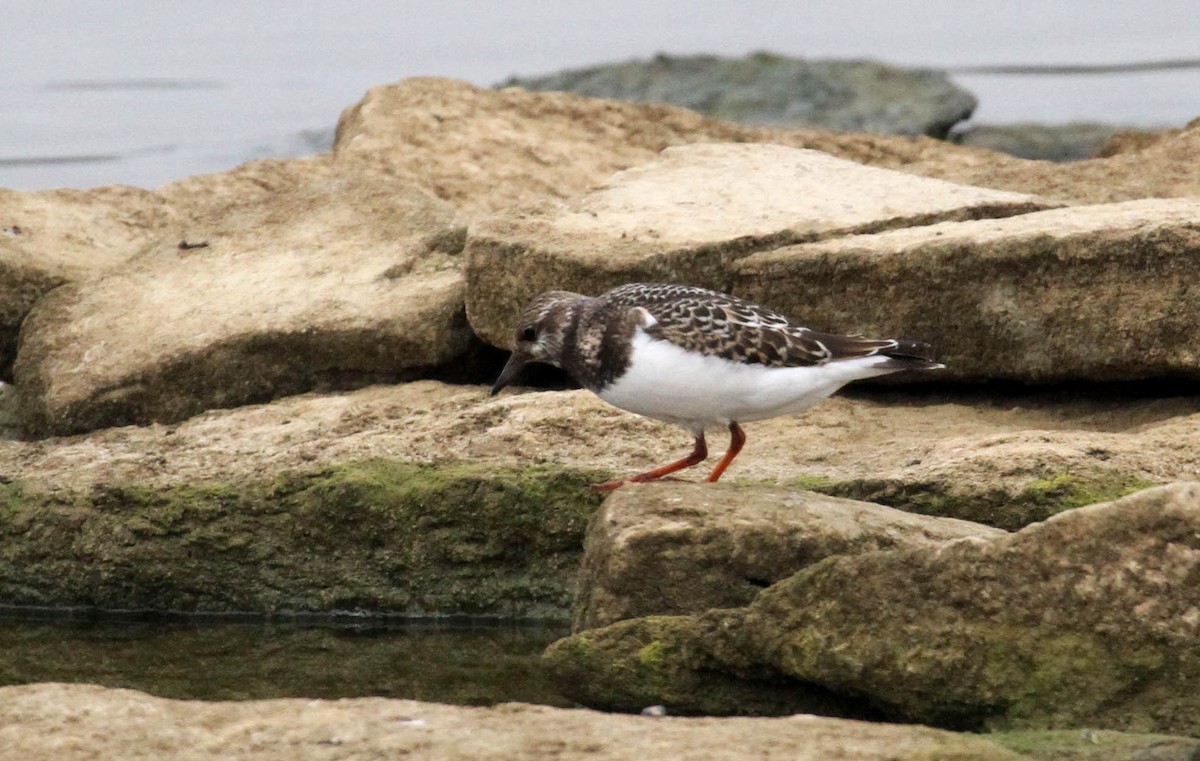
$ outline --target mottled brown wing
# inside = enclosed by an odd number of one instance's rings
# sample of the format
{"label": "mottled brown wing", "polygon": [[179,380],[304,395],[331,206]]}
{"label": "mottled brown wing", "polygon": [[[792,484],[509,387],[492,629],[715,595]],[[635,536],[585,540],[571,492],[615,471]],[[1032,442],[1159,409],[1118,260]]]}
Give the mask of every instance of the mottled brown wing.
{"label": "mottled brown wing", "polygon": [[715,291],[687,286],[636,283],[620,287],[603,295],[602,299],[610,304],[645,308],[657,322],[645,330],[653,337],[668,341],[686,349],[738,362],[774,367],[814,365],[834,360],[873,355],[897,347],[897,341],[819,333],[793,324],[784,316],[767,308]]}

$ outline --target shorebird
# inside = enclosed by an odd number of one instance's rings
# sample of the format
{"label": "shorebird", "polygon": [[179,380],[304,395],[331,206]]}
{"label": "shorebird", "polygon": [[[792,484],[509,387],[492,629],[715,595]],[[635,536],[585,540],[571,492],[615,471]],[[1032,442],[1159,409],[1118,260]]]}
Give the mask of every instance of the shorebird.
{"label": "shorebird", "polygon": [[511,383],[527,363],[540,362],[560,366],[582,386],[620,409],[685,427],[695,438],[693,450],[682,459],[642,473],[592,487],[604,493],[627,483],[661,480],[708,458],[705,429],[726,425],[731,434],[730,447],[706,479],[717,482],[741,450],[747,438],[740,424],[799,412],[830,396],[848,382],[908,370],[931,370],[944,367],[933,359],[930,345],[916,341],[821,333],[802,326],[767,308],[717,291],[680,285],[633,282],[594,297],[563,291],[544,292],[529,303],[517,325],[512,353],[490,392],[494,395]]}

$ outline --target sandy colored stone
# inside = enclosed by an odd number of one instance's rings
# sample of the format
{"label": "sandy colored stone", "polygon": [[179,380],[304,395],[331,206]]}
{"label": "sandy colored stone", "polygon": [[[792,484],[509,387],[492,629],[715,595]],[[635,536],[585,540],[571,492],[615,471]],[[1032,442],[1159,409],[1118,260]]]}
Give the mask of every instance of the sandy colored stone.
{"label": "sandy colored stone", "polygon": [[178,221],[178,214],[155,193],[130,187],[115,186],[88,191],[61,189],[32,192],[22,192],[0,188],[0,379],[11,380],[11,367],[14,360],[20,325],[33,305],[44,294],[63,283],[86,279],[117,268],[166,234]]}
{"label": "sandy colored stone", "polygon": [[1137,154],[1066,164],[1024,160],[978,148],[959,146],[934,139],[805,129],[776,129],[745,126],[704,117],[682,108],[584,97],[566,93],[535,93],[516,88],[489,90],[455,80],[421,77],[372,88],[360,102],[347,109],[340,119],[335,148],[336,160],[375,163],[426,188],[457,206],[472,220],[502,209],[577,196],[618,171],[647,163],[668,146],[702,142],[771,143],[818,150],[853,161],[962,184],[1030,194],[1072,203],[1105,203],[1151,197],[1200,196],[1200,179],[1192,169],[1200,158],[1200,127],[1193,127]]}
{"label": "sandy colored stone", "polygon": [[607,625],[619,620],[652,615],[674,615],[747,605],[764,588],[829,556],[914,547],[926,547],[963,537],[999,535],[1001,531],[967,521],[921,516],[883,506],[789,489],[727,484],[673,484],[630,485],[612,493],[592,519],[585,545],[573,626],[575,631]]}
{"label": "sandy colored stone", "polygon": [[467,313],[476,334],[494,345],[509,346],[514,325],[528,301],[543,290],[566,290],[596,295],[624,282],[679,282],[727,290],[733,277],[732,263],[752,253],[804,241],[947,220],[1001,217],[1046,208],[1047,204],[1033,197],[960,185],[862,165],[819,152],[767,144],[701,144],[669,148],[652,162],[614,175],[600,188],[561,206],[511,211],[473,225],[468,238]]}
{"label": "sandy colored stone", "polygon": [[[166,485],[273,477],[281,471],[379,457],[416,462],[470,461],[482,464],[568,466],[624,475],[675,459],[691,449],[691,438],[683,429],[616,410],[587,391],[525,391],[489,397],[486,388],[421,381],[393,386],[375,386],[352,392],[302,395],[235,409],[210,411],[177,424],[105,429],[83,435],[31,441],[0,441],[0,475],[18,475],[56,488],[85,489],[98,482]],[[893,392],[833,398],[801,414],[746,425],[748,444],[722,480],[752,480],[812,487],[827,484],[878,482],[911,487],[892,496],[901,506],[924,493],[943,496],[946,507],[976,511],[951,515],[1014,527],[1029,521],[989,519],[988,512],[1019,501],[1028,488],[1075,473],[1083,486],[1093,477],[1137,477],[1156,483],[1200,477],[1200,402],[1193,396],[1135,397],[1127,390],[1047,391],[1002,397],[993,392]],[[1055,509],[1051,498],[1040,507],[1039,519]],[[716,452],[725,442],[715,435],[709,443]]]}
{"label": "sandy colored stone", "polygon": [[[218,201],[187,226],[187,238],[203,247],[184,250],[168,240],[99,282],[65,286],[44,299],[27,320],[14,376],[23,401],[19,410],[26,430],[37,435],[74,432],[119,424],[178,420],[207,408],[234,406],[322,386],[362,385],[373,380],[410,378],[463,357],[473,343],[462,312],[462,280],[456,249],[462,242],[454,210],[418,189],[366,171],[312,171],[309,161],[289,164],[292,174],[280,188],[227,205]],[[209,196],[237,197],[228,187],[246,169],[211,177],[219,187]]]}
{"label": "sandy colored stone", "polygon": [[818,329],[917,338],[931,342],[947,368],[939,379],[1012,379],[1026,382],[1113,381],[1168,377],[1200,378],[1200,364],[1191,333],[1200,302],[1188,284],[1200,263],[1200,199],[1149,199],[1118,204],[1074,207],[994,220],[946,223],[775,249],[737,261],[736,294],[793,316]]}
{"label": "sandy colored stone", "polygon": [[933,139],[804,130],[755,128],[710,118],[680,107],[584,97],[564,92],[537,93],[513,87],[493,90],[450,79],[419,77],[375,87],[340,116],[333,153],[337,162],[369,162],[427,188],[473,219],[504,209],[573,197],[606,180],[613,173],[649,162],[667,147],[692,143],[765,142],[817,149],[856,161],[897,167],[940,155],[944,150],[980,165],[993,153],[955,147]]}
{"label": "sandy colored stone", "polygon": [[136,692],[83,685],[47,684],[0,688],[0,744],[14,759],[67,761],[98,758],[203,760],[228,758],[291,761],[411,757],[469,761],[532,759],[664,759],[828,761],[1013,761],[1020,757],[982,738],[929,729],[800,716],[775,719],[723,719],[650,718],[516,704],[477,708],[374,698],[327,701],[301,699],[212,703],[164,700]]}

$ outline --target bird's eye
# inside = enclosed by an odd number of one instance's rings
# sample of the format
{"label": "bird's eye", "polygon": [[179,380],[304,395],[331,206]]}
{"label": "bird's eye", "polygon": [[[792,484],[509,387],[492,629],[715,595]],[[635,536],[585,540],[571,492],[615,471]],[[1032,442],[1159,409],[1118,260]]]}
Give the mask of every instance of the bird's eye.
{"label": "bird's eye", "polygon": [[533,342],[536,338],[536,328],[532,325],[524,328],[519,335],[519,340],[523,342]]}

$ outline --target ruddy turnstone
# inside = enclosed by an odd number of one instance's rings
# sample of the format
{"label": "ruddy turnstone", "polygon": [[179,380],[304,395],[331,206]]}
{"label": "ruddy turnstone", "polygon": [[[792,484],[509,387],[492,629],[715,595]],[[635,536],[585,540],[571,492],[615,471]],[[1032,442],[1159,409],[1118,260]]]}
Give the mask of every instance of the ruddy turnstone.
{"label": "ruddy turnstone", "polygon": [[746,436],[739,424],[802,411],[827,397],[850,381],[907,370],[933,370],[944,366],[934,361],[929,344],[903,339],[879,339],[822,333],[797,325],[777,312],[723,293],[683,285],[635,283],[623,285],[595,298],[561,290],[542,293],[529,304],[517,326],[513,352],[490,392],[494,395],[511,382],[528,362],[542,362],[560,366],[580,384],[614,406],[646,417],[682,425],[696,437],[692,452],[680,460],[628,478],[595,486],[598,491],[610,491],[625,483],[657,480],[707,459],[705,428],[727,425],[732,437],[729,449],[707,478],[716,482],[744,446]]}

